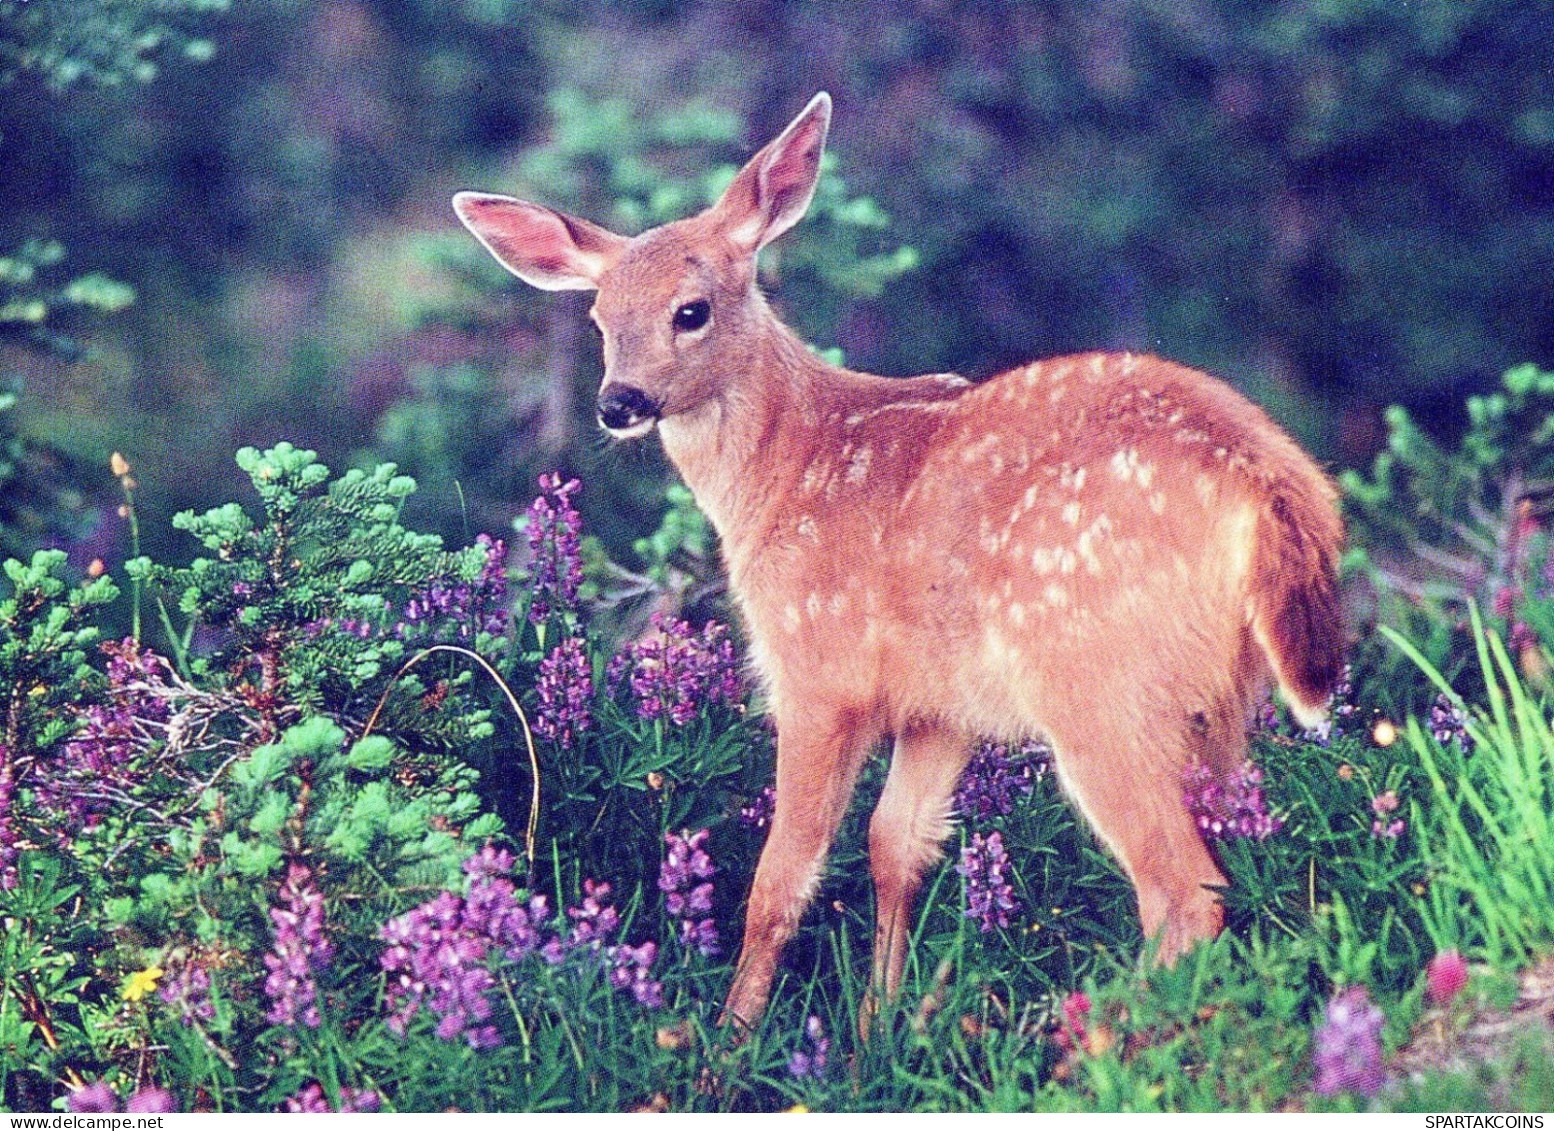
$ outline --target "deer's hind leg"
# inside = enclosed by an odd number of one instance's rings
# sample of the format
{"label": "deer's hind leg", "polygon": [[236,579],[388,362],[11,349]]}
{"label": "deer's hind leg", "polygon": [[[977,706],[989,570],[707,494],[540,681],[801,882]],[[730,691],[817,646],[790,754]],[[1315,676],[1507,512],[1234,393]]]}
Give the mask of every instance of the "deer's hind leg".
{"label": "deer's hind leg", "polygon": [[889,774],[870,822],[869,839],[870,864],[875,887],[876,925],[873,961],[875,993],[889,1000],[899,987],[910,940],[913,904],[926,870],[942,858],[941,844],[953,829],[952,797],[958,781],[971,755],[974,741],[966,734],[953,728],[923,727],[906,730],[896,737]]}
{"label": "deer's hind leg", "polygon": [[1216,936],[1223,925],[1223,909],[1214,888],[1223,887],[1227,881],[1202,839],[1183,797],[1183,772],[1204,737],[1187,717],[1174,726],[1137,727],[1126,720],[1112,724],[1095,717],[1069,718],[1051,729],[1057,777],[1088,822],[1120,863],[1134,885],[1145,939],[1160,937],[1156,960],[1168,965],[1199,941]]}

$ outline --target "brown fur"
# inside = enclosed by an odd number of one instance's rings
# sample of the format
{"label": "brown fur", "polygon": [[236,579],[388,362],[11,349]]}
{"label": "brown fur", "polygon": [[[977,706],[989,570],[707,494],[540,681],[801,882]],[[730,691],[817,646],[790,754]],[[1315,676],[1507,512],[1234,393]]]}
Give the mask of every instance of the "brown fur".
{"label": "brown fur", "polygon": [[[460,214],[514,271],[542,286],[597,286],[594,316],[605,336],[606,390],[624,385],[654,398],[664,447],[721,536],[725,562],[779,734],[776,815],[749,897],[745,938],[726,1015],[750,1022],[762,1011],[781,949],[799,922],[867,751],[882,738],[894,739],[893,763],[869,830],[877,900],[876,976],[887,995],[899,983],[916,889],[951,827],[950,795],[978,737],[1048,737],[1063,786],[1133,880],[1146,936],[1158,936],[1164,962],[1219,930],[1223,914],[1212,889],[1225,881],[1182,802],[1182,771],[1196,758],[1227,774],[1245,758],[1248,714],[1274,679],[1307,720],[1320,713],[1341,656],[1334,570],[1342,536],[1332,484],[1263,412],[1213,377],[1148,356],[1092,353],[1034,363],[975,386],[945,375],[893,380],[835,368],[815,357],[770,312],[754,283],[754,254],[806,208],[830,110],[822,95],[746,168],[714,210],[629,240],[588,228],[588,247],[572,248],[560,233],[578,230],[502,198],[460,198]],[[699,298],[712,302],[713,323],[693,335],[672,329],[672,311]]]}

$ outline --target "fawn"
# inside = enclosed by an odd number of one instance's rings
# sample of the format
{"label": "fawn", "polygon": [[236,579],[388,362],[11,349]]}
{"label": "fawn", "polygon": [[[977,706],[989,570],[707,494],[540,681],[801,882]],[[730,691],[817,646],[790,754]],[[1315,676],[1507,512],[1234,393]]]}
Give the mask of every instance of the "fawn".
{"label": "fawn", "polygon": [[597,400],[600,424],[618,438],[658,431],[667,453],[720,535],[726,570],[778,731],[776,810],[748,900],[744,939],[723,1017],[750,1025],[763,1012],[782,947],[797,928],[864,760],[880,738],[893,738],[892,762],[868,832],[876,899],[875,992],[890,997],[903,974],[914,895],[952,826],[951,796],[978,738],[1047,737],[1061,785],[1133,881],[1145,937],[1159,936],[1157,961],[1169,962],[1223,926],[1214,886],[1226,883],[1183,801],[1183,772],[1195,759],[1226,775],[1243,764],[1250,711],[1274,681],[1302,723],[1320,720],[1341,665],[1343,640],[1335,571],[1344,534],[1330,480],[1262,411],[1214,377],[1149,356],[1100,352],[1036,362],[976,384],[950,374],[893,379],[849,371],[821,360],[775,317],[756,284],[757,252],[800,220],[814,195],[831,103],[823,92],[746,165],[711,209],[631,238],[513,197],[461,192],[453,200],[460,219],[507,269],[539,289],[596,289],[591,316],[602,335],[605,375]]}

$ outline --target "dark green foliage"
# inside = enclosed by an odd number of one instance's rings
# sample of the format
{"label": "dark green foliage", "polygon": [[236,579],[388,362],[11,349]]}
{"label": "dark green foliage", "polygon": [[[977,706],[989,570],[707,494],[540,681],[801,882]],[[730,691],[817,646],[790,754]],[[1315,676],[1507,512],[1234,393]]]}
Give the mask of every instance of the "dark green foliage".
{"label": "dark green foliage", "polygon": [[113,601],[119,591],[107,575],[76,586],[62,577],[66,555],[61,551],[38,551],[27,565],[10,558],[4,562],[7,596],[0,600],[0,687],[3,691],[5,716],[0,741],[19,756],[47,748],[69,730],[71,725],[62,708],[79,697],[93,681],[87,652],[99,638],[93,607]]}
{"label": "dark green foliage", "polygon": [[60,282],[48,278],[65,257],[65,249],[58,243],[32,240],[0,258],[0,335],[33,347],[74,358],[81,352],[77,343],[59,328],[61,318],[82,311],[110,314],[126,309],[135,299],[133,288],[95,273]]}
{"label": "dark green foliage", "polygon": [[37,75],[56,92],[79,85],[115,86],[126,82],[147,83],[159,75],[158,54],[178,54],[193,62],[207,61],[215,50],[211,42],[190,32],[191,18],[226,12],[230,0],[20,0],[0,6],[0,86],[22,75]]}
{"label": "dark green foliage", "polygon": [[[67,586],[58,552],[6,566],[13,593],[0,608],[0,671],[12,692],[6,763],[20,789],[0,824],[0,847],[19,846],[12,877],[1,876],[0,1104],[34,1110],[59,1102],[58,1079],[107,1079],[121,1093],[154,1083],[218,1110],[274,1110],[319,1085],[328,1104],[358,1088],[401,1110],[625,1109],[643,1105],[694,1110],[1197,1110],[1360,1107],[1358,1097],[1310,1098],[1310,1036],[1336,986],[1367,985],[1385,1009],[1389,1049],[1410,1041],[1421,1007],[1420,971],[1445,947],[1509,965],[1545,947],[1550,731],[1500,643],[1480,643],[1488,701],[1470,723],[1475,753],[1431,739],[1411,720],[1400,742],[1371,741],[1382,690],[1360,684],[1324,741],[1272,729],[1256,747],[1278,830],[1263,839],[1218,839],[1230,932],[1163,972],[1147,964],[1129,884],[1044,775],[1026,798],[962,831],[1004,836],[1017,908],[1007,926],[982,932],[968,916],[958,851],[929,875],[902,992],[863,1043],[853,1027],[867,996],[870,905],[864,830],[885,766],[870,761],[816,901],[787,955],[769,1014],[740,1044],[713,1026],[762,833],[740,814],[770,779],[770,739],[739,702],[705,701],[681,717],[644,717],[642,696],[660,669],[648,663],[640,689],[586,630],[588,609],[560,605],[534,625],[534,592],[518,597],[516,619],[468,618],[495,560],[489,543],[453,553],[398,522],[412,485],[389,468],[332,479],[312,453],[280,445],[239,455],[261,503],[253,516],[235,504],[179,519],[208,555],[181,569],[138,563],[134,573],[202,629],[177,636],[184,673],[130,642],[108,647],[106,680],[90,668],[91,616],[113,585]],[[540,665],[566,639],[579,640],[597,688],[586,699],[592,722],[570,742],[539,741],[542,805],[533,868],[519,860],[508,906],[538,907],[530,949],[486,959],[494,1048],[441,1039],[425,1010],[396,1032],[384,924],[475,892],[461,865],[526,817],[522,737],[489,685],[455,674],[483,654],[535,721],[556,710],[537,681]],[[665,833],[699,828],[716,867],[712,918],[726,951],[710,958],[685,944],[658,883]],[[316,984],[317,1026],[277,1019],[274,972],[300,889],[318,902],[306,975]],[[589,891],[621,916],[599,947],[565,948]],[[634,1000],[619,981],[623,944],[640,945],[662,1005]],[[388,622],[437,582],[472,588],[399,634]],[[649,555],[664,569],[697,539],[683,514]],[[793,1054],[812,1055],[826,1041],[827,1068],[795,1075]],[[447,638],[470,654],[424,652]],[[421,665],[393,683],[402,656]],[[555,962],[532,950],[550,938]],[[71,769],[91,757],[95,777]]]}
{"label": "dark green foliage", "polygon": [[[1503,1063],[1364,1098],[1311,1096],[1310,1032],[1339,986],[1366,985],[1386,1014],[1389,1054],[1422,1028],[1452,1038],[1465,1015],[1423,1012],[1420,970],[1443,947],[1462,948],[1487,986],[1548,948],[1549,751],[1544,643],[1554,638],[1548,587],[1550,179],[1554,110],[1537,51],[1547,18],[1539,4],[889,5],[873,2],[743,5],[411,0],[226,5],[221,0],[0,0],[0,333],[29,367],[25,421],[0,394],[0,547],[18,556],[0,586],[0,689],[14,802],[0,817],[0,849],[18,845],[13,887],[0,862],[0,1107],[46,1111],[75,1082],[169,1086],[179,1106],[271,1111],[316,1081],[327,1103],[368,1088],[399,1109],[1216,1110],[1547,1105],[1548,1056],[1509,1046]],[[1326,458],[1369,460],[1383,403],[1389,448],[1370,477],[1349,475],[1354,573],[1377,587],[1376,618],[1406,631],[1361,641],[1353,721],[1329,744],[1272,732],[1255,745],[1281,832],[1219,843],[1231,931],[1166,973],[1144,966],[1131,886],[1047,779],[1012,813],[967,828],[927,883],[902,997],[865,1043],[856,1036],[873,925],[864,845],[884,762],[872,760],[764,1022],[740,1044],[714,1026],[763,832],[738,818],[771,776],[772,738],[750,703],[702,705],[683,725],[642,718],[630,688],[610,679],[611,632],[640,633],[645,606],[719,610],[715,538],[651,446],[598,450],[591,416],[600,363],[581,297],[537,297],[493,267],[445,207],[458,188],[512,192],[633,233],[704,206],[751,153],[822,87],[837,99],[831,152],[811,216],[763,256],[763,284],[808,339],[876,372],[988,371],[1072,348],[1143,348],[1232,376]],[[663,1007],[633,1002],[594,959],[490,961],[500,1048],[441,1040],[424,1012],[401,1037],[387,1026],[384,922],[467,886],[459,864],[529,818],[528,728],[546,708],[538,672],[561,640],[577,641],[593,677],[592,724],[572,746],[535,735],[541,799],[534,861],[519,860],[513,884],[561,909],[607,879],[626,944],[657,943]],[[587,479],[582,606],[529,624],[529,596],[467,613],[463,600],[502,572],[489,547],[443,548],[507,526],[542,470],[559,466]],[[321,1026],[273,1024],[265,985],[283,884],[296,865],[317,885],[334,954],[318,971]],[[80,487],[115,449],[134,457],[146,552],[117,606],[106,578],[77,585],[63,554],[30,555],[46,539],[74,539],[120,503]],[[655,880],[667,832],[704,827],[715,860],[720,958],[684,947]],[[956,850],[993,828],[1006,838],[1020,913],[986,934],[967,918]],[[1478,748],[1439,744],[1422,722],[1439,673],[1467,700]],[[196,967],[210,973],[210,1010],[190,1023],[160,992]],[[812,1016],[831,1042],[829,1070],[810,1079],[788,1072]],[[1538,359],[1456,413],[1461,398],[1522,357]],[[1470,596],[1510,638],[1504,648],[1471,629]],[[126,623],[170,660],[93,634]],[[231,450],[257,494],[226,506]],[[1084,986],[1086,1036],[1067,1031],[1062,1001]],[[73,559],[113,558],[111,524]],[[1382,716],[1403,725],[1391,746],[1369,738]]]}
{"label": "dark green foliage", "polygon": [[71,485],[76,470],[54,447],[40,442],[21,429],[16,419],[19,381],[0,383],[0,554],[24,558],[47,534],[74,534],[79,523],[80,495]]}
{"label": "dark green foliage", "polygon": [[[188,32],[189,17],[225,10],[229,0],[20,0],[0,5],[0,98],[11,99],[38,80],[54,95],[74,87],[115,86],[129,80],[146,83],[158,74],[157,54],[174,51],[195,62],[209,59],[214,46]],[[57,240],[36,238],[8,229],[0,238],[14,245],[0,257],[0,343],[12,342],[57,359],[77,361],[86,353],[76,334],[83,315],[120,313],[135,301],[135,288],[95,270],[69,279],[59,277],[66,250]],[[51,536],[79,534],[80,464],[51,443],[18,430],[12,413],[21,384],[19,376],[0,375],[0,555],[24,555]],[[19,165],[9,122],[0,137],[7,164]]]}
{"label": "dark green foliage", "polygon": [[[234,502],[199,515],[184,511],[173,524],[197,537],[208,554],[179,569],[155,566],[145,559],[131,563],[131,574],[174,602],[189,621],[176,639],[188,639],[199,626],[219,631],[223,644],[212,657],[194,660],[193,668],[251,682],[261,697],[286,700],[339,715],[364,718],[382,701],[386,720],[413,726],[427,739],[455,748],[492,733],[486,709],[461,709],[462,693],[429,712],[416,706],[436,688],[440,697],[470,685],[470,671],[453,669],[428,683],[429,668],[395,680],[396,669],[413,655],[416,642],[433,643],[406,620],[410,601],[436,584],[474,586],[489,560],[481,547],[445,552],[440,538],[411,531],[399,524],[400,507],[416,486],[390,463],[368,474],[354,469],[333,481],[314,453],[283,443],[265,452],[243,448],[236,460],[250,478],[264,510],[256,520]],[[490,634],[481,609],[471,609],[461,640],[476,651],[493,654],[506,646]]]}
{"label": "dark green foliage", "polygon": [[[1401,405],[1387,409],[1388,443],[1368,475],[1346,470],[1340,477],[1354,531],[1349,567],[1372,583],[1379,597],[1376,617],[1405,630],[1449,679],[1473,678],[1466,628],[1468,605],[1476,603],[1507,636],[1529,675],[1540,680],[1546,668],[1539,645],[1554,638],[1554,599],[1549,573],[1549,523],[1554,507],[1554,376],[1529,363],[1506,371],[1497,391],[1466,400],[1466,428],[1456,444],[1448,444],[1427,433]],[[1404,677],[1418,684],[1418,672]]]}
{"label": "dark green foliage", "polygon": [[1446,603],[1476,599],[1487,606],[1502,588],[1527,585],[1528,538],[1549,512],[1554,486],[1554,375],[1528,363],[1505,372],[1497,391],[1466,399],[1466,429],[1455,446],[1447,446],[1424,431],[1405,407],[1395,405],[1387,410],[1388,442],[1368,476],[1348,471],[1341,476],[1360,540],[1373,558],[1396,563],[1383,579],[1403,593]]}

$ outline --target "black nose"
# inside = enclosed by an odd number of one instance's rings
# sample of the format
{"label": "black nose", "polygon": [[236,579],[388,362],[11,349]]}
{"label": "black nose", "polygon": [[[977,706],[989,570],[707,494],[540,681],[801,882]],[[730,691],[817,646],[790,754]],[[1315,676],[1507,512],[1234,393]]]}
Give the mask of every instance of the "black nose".
{"label": "black nose", "polygon": [[611,430],[622,430],[630,428],[647,420],[656,419],[659,414],[660,406],[651,398],[640,390],[630,386],[611,384],[601,391],[597,402],[598,418],[602,426]]}

